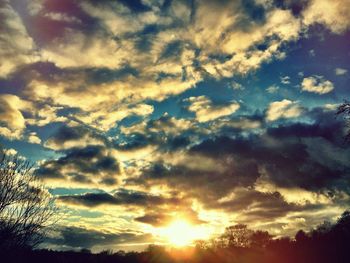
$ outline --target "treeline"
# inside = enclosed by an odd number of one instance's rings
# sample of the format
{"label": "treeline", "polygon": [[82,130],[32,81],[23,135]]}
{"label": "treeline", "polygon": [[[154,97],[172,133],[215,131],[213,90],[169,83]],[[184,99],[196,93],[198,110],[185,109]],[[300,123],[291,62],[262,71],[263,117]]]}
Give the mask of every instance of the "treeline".
{"label": "treeline", "polygon": [[350,211],[345,211],[339,218],[335,224],[325,222],[313,230],[307,233],[302,230],[298,231],[294,238],[285,237],[279,238],[275,238],[265,231],[252,231],[245,225],[237,225],[228,227],[223,235],[216,239],[208,242],[200,241],[197,246],[199,255],[194,262],[238,262],[289,263],[321,263],[350,262]]}
{"label": "treeline", "polygon": [[93,254],[88,250],[84,250],[77,252],[69,251],[63,252],[47,250],[17,250],[0,255],[1,262],[47,262],[54,263],[58,262],[91,263],[97,262],[106,263],[118,262],[125,263],[135,262],[150,263],[170,263],[175,262],[202,263],[218,263],[222,262],[239,263],[329,263],[346,263],[350,262],[350,212],[346,211],[339,218],[335,224],[327,222],[308,232],[298,231],[294,238],[282,237],[284,238],[275,238],[266,231],[255,231],[251,230],[245,225],[240,224],[228,227],[222,235],[215,239],[207,241],[198,241],[195,248],[189,253],[180,250],[176,251],[169,251],[163,247],[151,245],[145,252],[125,252],[121,251],[114,253],[111,251],[104,251],[98,254]]}

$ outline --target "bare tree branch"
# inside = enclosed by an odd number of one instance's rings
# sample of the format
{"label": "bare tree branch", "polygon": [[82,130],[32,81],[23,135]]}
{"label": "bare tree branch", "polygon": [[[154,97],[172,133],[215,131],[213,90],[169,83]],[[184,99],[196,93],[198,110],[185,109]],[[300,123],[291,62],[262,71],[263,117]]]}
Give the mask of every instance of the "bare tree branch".
{"label": "bare tree branch", "polygon": [[0,151],[0,241],[0,249],[5,250],[23,247],[34,247],[39,244],[42,239],[46,227],[51,223],[56,211],[56,208],[50,195],[37,178],[32,173],[33,164],[30,162],[16,155],[8,155],[5,151]]}

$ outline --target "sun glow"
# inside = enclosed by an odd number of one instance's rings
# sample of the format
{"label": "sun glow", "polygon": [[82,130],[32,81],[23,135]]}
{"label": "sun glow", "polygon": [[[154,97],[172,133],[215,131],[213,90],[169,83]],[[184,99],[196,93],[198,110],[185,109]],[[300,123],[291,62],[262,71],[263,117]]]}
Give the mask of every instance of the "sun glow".
{"label": "sun glow", "polygon": [[177,247],[188,246],[192,245],[195,240],[203,239],[207,239],[209,236],[209,231],[203,227],[190,224],[188,221],[181,219],[172,222],[167,226],[159,229],[159,235],[167,240],[169,244]]}

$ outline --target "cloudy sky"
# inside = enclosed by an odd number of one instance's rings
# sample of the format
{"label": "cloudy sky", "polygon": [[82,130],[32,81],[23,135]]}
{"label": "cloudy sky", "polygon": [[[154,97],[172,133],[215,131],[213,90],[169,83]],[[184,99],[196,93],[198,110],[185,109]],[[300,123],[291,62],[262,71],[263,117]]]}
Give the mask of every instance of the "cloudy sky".
{"label": "cloudy sky", "polygon": [[350,204],[350,147],[342,141],[347,128],[344,119],[334,117],[335,109],[344,99],[350,99],[350,0],[98,0],[0,0],[0,143],[12,153],[16,152],[37,163],[36,175],[43,179],[60,208],[60,223],[46,241],[45,246],[60,249],[90,248],[95,251],[107,248],[132,250],[144,248],[148,243],[168,244],[168,239],[163,230],[176,219],[183,219],[206,238],[220,234],[226,226],[238,223],[248,224],[251,228],[268,230],[275,235],[293,235],[299,228],[308,229],[326,220],[334,220]]}

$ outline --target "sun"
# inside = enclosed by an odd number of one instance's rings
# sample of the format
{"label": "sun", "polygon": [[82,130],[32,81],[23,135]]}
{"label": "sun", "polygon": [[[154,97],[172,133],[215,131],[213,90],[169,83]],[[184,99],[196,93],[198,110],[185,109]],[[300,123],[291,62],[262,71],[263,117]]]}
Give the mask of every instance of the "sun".
{"label": "sun", "polygon": [[160,229],[159,234],[166,239],[172,245],[178,247],[187,246],[192,245],[195,240],[204,239],[208,236],[207,232],[201,227],[190,224],[188,221],[181,219],[172,222],[167,226]]}

